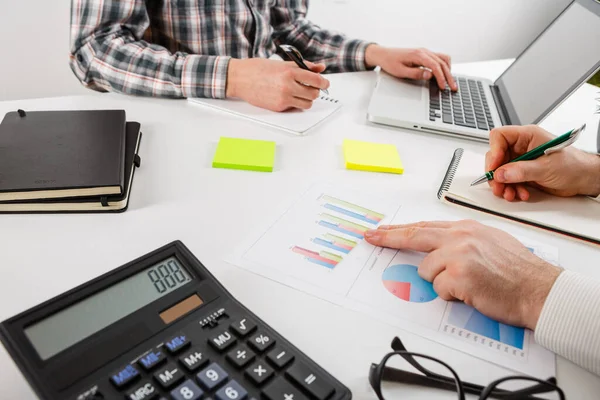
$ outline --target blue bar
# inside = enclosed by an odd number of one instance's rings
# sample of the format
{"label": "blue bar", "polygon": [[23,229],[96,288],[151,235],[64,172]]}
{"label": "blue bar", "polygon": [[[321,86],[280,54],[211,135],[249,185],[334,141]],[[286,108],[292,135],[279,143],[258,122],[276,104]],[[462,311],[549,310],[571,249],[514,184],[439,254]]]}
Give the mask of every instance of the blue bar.
{"label": "blue bar", "polygon": [[378,221],[373,220],[368,218],[365,216],[348,210],[328,203],[324,204],[325,209],[326,208],[340,213],[372,224],[378,224]]}
{"label": "blue bar", "polygon": [[308,257],[306,257],[307,260],[313,263],[326,267],[330,269],[334,269],[336,265],[332,265],[323,261]]}
{"label": "blue bar", "polygon": [[350,253],[350,250],[343,248],[337,246],[331,242],[324,240],[320,238],[314,238],[313,241],[314,243],[334,250],[342,252],[346,254]]}
{"label": "blue bar", "polygon": [[319,224],[320,225],[325,227],[345,234],[359,239],[364,239],[364,236],[360,234],[353,232],[348,231],[334,224],[330,223],[326,221],[320,221]]}

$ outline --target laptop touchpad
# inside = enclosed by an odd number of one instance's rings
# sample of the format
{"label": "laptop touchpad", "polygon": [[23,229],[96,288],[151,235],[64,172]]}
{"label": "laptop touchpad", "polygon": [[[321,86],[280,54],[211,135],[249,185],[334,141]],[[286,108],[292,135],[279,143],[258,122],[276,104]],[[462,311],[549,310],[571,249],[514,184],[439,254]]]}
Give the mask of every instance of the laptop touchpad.
{"label": "laptop touchpad", "polygon": [[421,102],[425,93],[425,89],[427,88],[427,83],[424,81],[420,81],[394,78],[387,76],[385,78],[385,82],[380,82],[382,83],[381,87],[383,94],[397,98]]}

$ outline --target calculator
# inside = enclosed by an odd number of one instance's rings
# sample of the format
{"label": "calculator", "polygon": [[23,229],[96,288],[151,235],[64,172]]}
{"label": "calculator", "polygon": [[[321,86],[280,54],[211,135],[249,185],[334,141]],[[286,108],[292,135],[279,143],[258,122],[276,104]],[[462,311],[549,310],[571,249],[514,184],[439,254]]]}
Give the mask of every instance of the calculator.
{"label": "calculator", "polygon": [[141,400],[334,400],[351,399],[352,392],[234,298],[181,242],[176,241],[5,321],[0,324],[0,337],[8,352],[39,397],[46,400],[89,400],[112,399]]}

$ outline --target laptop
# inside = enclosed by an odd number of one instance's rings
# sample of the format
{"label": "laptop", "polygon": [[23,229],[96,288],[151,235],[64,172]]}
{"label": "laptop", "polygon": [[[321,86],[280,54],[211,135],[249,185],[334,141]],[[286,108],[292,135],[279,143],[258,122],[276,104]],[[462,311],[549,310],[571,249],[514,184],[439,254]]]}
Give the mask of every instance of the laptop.
{"label": "laptop", "polygon": [[459,88],[458,92],[451,92],[448,88],[440,90],[435,80],[427,82],[397,79],[381,71],[369,105],[367,117],[370,122],[481,141],[488,141],[490,129],[504,125],[523,125],[539,123],[600,68],[600,0],[576,0],[571,2],[555,20],[529,45],[496,81],[460,75],[455,76]]}

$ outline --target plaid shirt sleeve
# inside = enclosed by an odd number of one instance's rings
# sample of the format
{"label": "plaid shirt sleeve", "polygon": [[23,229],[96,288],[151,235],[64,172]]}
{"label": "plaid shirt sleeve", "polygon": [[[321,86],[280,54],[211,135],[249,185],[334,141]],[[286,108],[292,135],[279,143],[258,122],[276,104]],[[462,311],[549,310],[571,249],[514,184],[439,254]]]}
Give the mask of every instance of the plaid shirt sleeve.
{"label": "plaid shirt sleeve", "polygon": [[322,29],[318,26],[305,19],[308,7],[308,0],[277,0],[271,10],[271,24],[274,29],[273,39],[278,44],[294,45],[308,61],[324,63],[327,67],[326,72],[332,72],[363,71],[367,69],[365,63],[365,49],[371,43],[363,41],[350,39],[338,33]]}
{"label": "plaid shirt sleeve", "polygon": [[79,80],[87,87],[100,91],[113,91],[135,95],[181,98],[181,97],[225,98],[227,71],[230,58],[221,56],[192,55],[181,52],[172,53],[163,47],[146,42],[142,38],[150,23],[145,0],[73,0],[71,16],[71,43],[70,66]]}

